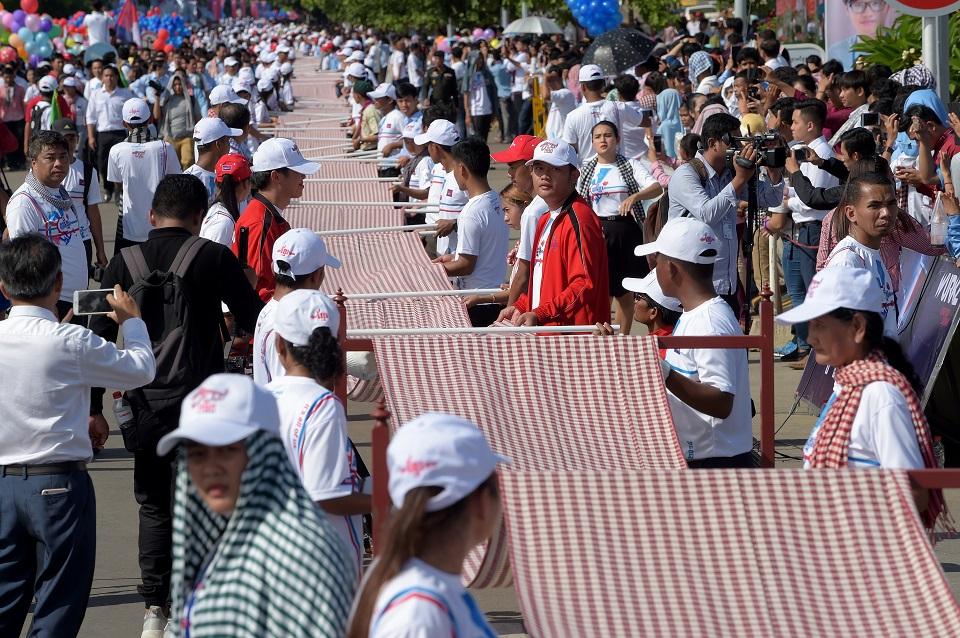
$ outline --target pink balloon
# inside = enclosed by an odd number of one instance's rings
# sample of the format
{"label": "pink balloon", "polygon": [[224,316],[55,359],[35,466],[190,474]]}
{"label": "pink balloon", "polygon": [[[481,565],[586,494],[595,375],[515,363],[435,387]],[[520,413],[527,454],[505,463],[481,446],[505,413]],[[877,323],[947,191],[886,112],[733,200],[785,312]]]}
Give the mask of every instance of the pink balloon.
{"label": "pink balloon", "polygon": [[32,32],[37,32],[39,29],[41,19],[38,15],[34,14],[30,14],[25,17],[24,25]]}
{"label": "pink balloon", "polygon": [[484,35],[484,32],[482,28],[478,27],[473,30],[472,35],[473,39],[476,40],[483,39]]}

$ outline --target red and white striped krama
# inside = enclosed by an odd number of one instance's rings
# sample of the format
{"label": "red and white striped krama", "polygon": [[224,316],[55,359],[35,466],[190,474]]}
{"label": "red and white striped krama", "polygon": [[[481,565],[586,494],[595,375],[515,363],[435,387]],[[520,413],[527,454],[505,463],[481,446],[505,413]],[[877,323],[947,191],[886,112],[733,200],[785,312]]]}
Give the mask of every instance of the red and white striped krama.
{"label": "red and white striped krama", "polygon": [[[478,423],[494,450],[512,458],[518,470],[605,470],[605,480],[614,480],[622,470],[642,468],[685,469],[660,372],[656,340],[648,338],[603,339],[580,335],[527,338],[504,336],[456,336],[375,338],[375,358],[395,427],[429,410],[454,413]],[[493,536],[487,547],[474,548],[467,560],[463,581],[473,587],[505,586],[511,582],[504,532]]]}
{"label": "red and white striped krama", "polygon": [[517,592],[528,634],[544,638],[664,636],[690,637],[817,636],[960,636],[960,613],[913,506],[908,476],[898,471],[770,470],[630,471],[527,471],[502,471],[501,488]]}
{"label": "red and white striped krama", "polygon": [[[301,198],[306,201],[363,202],[385,202],[384,208],[394,208],[387,204],[393,200],[389,182],[377,181],[371,177],[369,182],[363,181],[345,181],[305,182],[304,187],[304,192]],[[336,161],[331,160],[327,162],[321,162],[321,170],[317,173],[318,177],[323,175],[323,179],[341,179],[340,175],[325,175],[325,168],[328,164],[334,166]],[[348,208],[350,204],[344,204],[343,207]],[[370,207],[357,207],[353,210],[361,208],[372,208]],[[361,166],[365,168],[368,166],[362,163]]]}

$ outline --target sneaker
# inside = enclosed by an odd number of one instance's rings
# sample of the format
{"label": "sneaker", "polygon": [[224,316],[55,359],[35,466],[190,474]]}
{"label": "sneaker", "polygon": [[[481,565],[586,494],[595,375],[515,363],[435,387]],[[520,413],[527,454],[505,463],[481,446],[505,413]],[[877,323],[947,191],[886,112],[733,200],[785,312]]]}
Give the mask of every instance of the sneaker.
{"label": "sneaker", "polygon": [[797,347],[792,351],[782,355],[779,360],[782,362],[795,362],[806,358],[809,353],[810,349],[809,347]]}
{"label": "sneaker", "polygon": [[786,356],[791,356],[795,353],[798,348],[796,341],[791,340],[775,349],[774,353],[774,357],[780,359]]}
{"label": "sneaker", "polygon": [[167,615],[162,607],[156,606],[151,606],[145,610],[141,638],[163,638],[168,622]]}

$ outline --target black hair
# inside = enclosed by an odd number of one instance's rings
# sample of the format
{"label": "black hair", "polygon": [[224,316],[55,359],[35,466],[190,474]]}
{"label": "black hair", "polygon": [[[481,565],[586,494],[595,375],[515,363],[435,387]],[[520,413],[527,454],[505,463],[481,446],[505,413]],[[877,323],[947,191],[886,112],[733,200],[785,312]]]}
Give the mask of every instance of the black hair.
{"label": "black hair", "polygon": [[62,259],[58,248],[38,233],[30,233],[0,244],[0,280],[12,298],[16,300],[29,300],[45,297],[51,293],[55,287],[57,275],[61,269]]}
{"label": "black hair", "polygon": [[440,120],[455,121],[456,117],[456,113],[452,107],[446,104],[433,104],[423,111],[422,124],[423,130],[427,129],[433,121]]}
{"label": "black hair", "polygon": [[250,123],[250,113],[249,108],[245,105],[230,103],[226,103],[221,106],[219,113],[219,117],[228,127],[243,130],[247,128]]}
{"label": "black hair", "polygon": [[69,153],[69,146],[64,136],[57,132],[50,130],[44,130],[38,132],[31,137],[27,152],[28,159],[32,161],[37,159],[42,152],[48,148],[57,148]]}
{"label": "black hair", "polygon": [[796,69],[790,66],[782,66],[773,71],[773,74],[775,79],[790,85],[794,83],[799,75]]}
{"label": "black hair", "polygon": [[658,94],[667,88],[666,78],[660,73],[656,71],[653,71],[648,74],[643,84],[648,87],[656,93]]}
{"label": "black hair", "polygon": [[856,91],[863,90],[865,96],[870,96],[870,88],[866,74],[860,70],[852,70],[842,74],[839,79],[839,85],[841,89],[852,89]]}
{"label": "black hair", "polygon": [[593,133],[598,126],[607,126],[611,128],[615,136],[619,141],[620,137],[620,133],[619,129],[616,124],[608,120],[601,120],[593,125],[591,129],[591,138],[592,138]]}
{"label": "black hair", "polygon": [[758,40],[762,41],[771,40],[777,40],[776,32],[772,29],[762,29],[757,31],[757,36]]}
{"label": "black hair", "polygon": [[633,76],[628,74],[624,74],[615,79],[614,84],[622,101],[630,102],[635,100],[640,88],[638,79]]}
{"label": "black hair", "polygon": [[902,120],[909,123],[914,116],[919,117],[920,120],[926,122],[934,122],[942,127],[944,123],[936,112],[929,107],[923,104],[913,104],[904,112]]}
{"label": "black hair", "polygon": [[[680,268],[692,279],[702,282],[712,282],[714,270],[714,263],[701,264],[682,260],[675,258],[668,257],[669,260],[674,263]],[[702,252],[706,253],[710,251],[716,252],[713,248]],[[665,257],[664,255],[660,255],[659,258]]]}
{"label": "black hair", "polygon": [[840,136],[839,141],[848,156],[855,152],[859,154],[861,158],[868,158],[877,155],[876,140],[870,131],[861,127],[857,127],[847,131]]}
{"label": "black hair", "polygon": [[454,46],[451,50],[451,54],[453,58],[462,58],[463,54],[463,48],[460,46]]}
{"label": "black hair", "polygon": [[586,89],[595,92],[599,92],[603,90],[605,86],[605,80],[601,79],[584,82],[579,83]]}
{"label": "black hair", "polygon": [[[725,26],[730,29],[736,34],[742,34],[743,30],[743,23],[742,19],[738,18],[726,18],[725,21]],[[728,34],[728,42],[730,36]]]}
{"label": "black hair", "polygon": [[396,87],[396,93],[398,98],[405,97],[411,97],[416,98],[418,95],[418,90],[411,83],[407,82],[399,82]]}
{"label": "black hair", "polygon": [[879,313],[867,311],[838,308],[827,314],[839,320],[849,322],[857,314],[862,315],[866,321],[865,332],[865,341],[868,346],[881,352],[886,357],[888,364],[904,376],[918,396],[923,393],[923,385],[914,368],[905,355],[900,345],[890,337],[884,335],[884,321]]}
{"label": "black hair", "polygon": [[871,84],[870,93],[875,99],[894,99],[901,85],[895,81],[888,79],[878,79]]}
{"label": "black hair", "polygon": [[739,45],[743,43],[743,38],[741,32],[737,31],[727,34],[725,37],[726,43],[731,46],[735,45]]}
{"label": "black hair", "polygon": [[904,85],[898,89],[894,98],[894,111],[901,114],[905,109],[904,105],[906,101],[912,93],[922,89],[917,85]]}
{"label": "black hair", "polygon": [[792,122],[796,101],[793,97],[780,97],[771,105],[769,110],[776,114],[779,118],[782,124],[790,124]]}
{"label": "black hair", "polygon": [[679,146],[688,157],[692,158],[696,156],[699,147],[701,136],[695,133],[688,133],[682,137],[679,143]]}
{"label": "black hair", "polygon": [[279,168],[266,171],[253,172],[251,176],[251,185],[254,190],[262,190],[268,187],[270,183],[272,171],[278,171],[285,175],[289,172],[290,168]]}
{"label": "black hair", "polygon": [[811,54],[806,57],[805,61],[808,66],[812,64],[819,68],[823,66],[822,60],[820,56],[815,54]]}
{"label": "black hair", "polygon": [[701,132],[701,148],[707,148],[711,140],[715,140],[722,141],[728,139],[730,135],[735,135],[740,128],[740,121],[735,117],[726,113],[716,113],[707,118],[702,127]]}
{"label": "black hair", "polygon": [[894,114],[894,100],[891,98],[885,97],[876,99],[869,107],[869,112],[874,113],[878,113],[887,116]]}
{"label": "black hair", "polygon": [[774,58],[779,55],[781,48],[780,42],[775,39],[767,39],[760,42],[759,49],[769,57]]}
{"label": "black hair", "polygon": [[883,186],[888,187],[895,192],[894,182],[891,175],[878,172],[866,172],[849,179],[844,189],[834,217],[833,226],[834,239],[839,242],[849,235],[851,222],[843,211],[844,207],[850,205],[856,205],[862,197],[864,188],[868,186]]}
{"label": "black hair", "polygon": [[844,72],[844,68],[842,63],[835,59],[830,59],[822,65],[821,71],[824,76],[835,76]]}
{"label": "black hair", "polygon": [[667,308],[658,303],[646,293],[637,293],[637,296],[642,297],[649,308],[657,310],[661,321],[664,325],[675,326],[680,319],[681,313]]}
{"label": "black hair", "polygon": [[865,74],[869,83],[872,85],[881,80],[887,80],[892,76],[893,70],[887,65],[874,63],[865,69]]}
{"label": "black hair", "polygon": [[817,86],[815,81],[812,76],[808,74],[802,75],[798,74],[792,83],[793,85],[800,84],[804,92],[809,95],[816,95]]}
{"label": "black hair", "polygon": [[194,215],[204,213],[207,209],[208,193],[206,188],[199,178],[189,174],[172,174],[164,176],[157,186],[151,204],[151,209],[155,215],[169,219],[186,220]]}
{"label": "black hair", "polygon": [[735,60],[736,64],[739,65],[748,60],[754,61],[758,66],[763,63],[758,50],[753,47],[744,47],[739,50]]}
{"label": "black hair", "polygon": [[240,215],[239,203],[236,196],[236,190],[238,183],[234,176],[229,174],[222,177],[222,181],[218,182],[216,186],[215,201],[223,205],[227,210],[236,223]]}
{"label": "black hair", "polygon": [[314,379],[324,385],[331,384],[345,371],[345,364],[344,355],[335,334],[328,327],[319,327],[312,330],[307,346],[295,346],[285,340],[287,349],[291,356],[297,363],[306,367]]}
{"label": "black hair", "polygon": [[802,113],[805,120],[813,122],[817,128],[822,128],[827,115],[827,105],[819,99],[813,98],[795,102],[793,111],[795,115]]}
{"label": "black hair", "polygon": [[681,54],[685,59],[689,59],[692,54],[701,50],[702,50],[702,46],[698,44],[688,42],[683,44],[681,48]]}
{"label": "black hair", "polygon": [[450,151],[454,159],[465,166],[468,171],[472,176],[480,178],[485,178],[489,171],[491,160],[489,147],[484,141],[477,137],[469,137],[454,145]]}

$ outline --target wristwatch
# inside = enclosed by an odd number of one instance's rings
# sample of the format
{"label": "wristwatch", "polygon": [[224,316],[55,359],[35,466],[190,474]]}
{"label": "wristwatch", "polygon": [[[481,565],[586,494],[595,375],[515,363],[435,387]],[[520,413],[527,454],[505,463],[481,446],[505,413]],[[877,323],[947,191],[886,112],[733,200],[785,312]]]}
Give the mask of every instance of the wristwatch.
{"label": "wristwatch", "polygon": [[891,154],[895,151],[894,147],[890,146],[889,146],[885,148],[885,153],[889,153]]}

